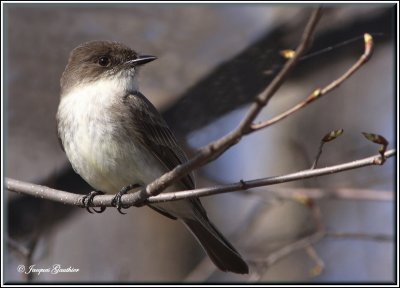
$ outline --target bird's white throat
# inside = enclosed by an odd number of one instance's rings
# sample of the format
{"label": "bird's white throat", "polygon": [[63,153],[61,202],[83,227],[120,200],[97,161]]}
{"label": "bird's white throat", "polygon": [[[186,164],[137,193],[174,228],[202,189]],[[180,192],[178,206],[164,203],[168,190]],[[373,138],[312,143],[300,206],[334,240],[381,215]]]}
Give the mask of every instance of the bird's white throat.
{"label": "bird's white throat", "polygon": [[61,97],[60,107],[65,103],[72,108],[76,109],[76,106],[84,106],[92,104],[101,106],[109,104],[116,100],[116,98],[130,91],[136,91],[138,88],[136,77],[128,77],[124,75],[120,75],[113,77],[101,78],[97,80],[88,82],[84,81],[78,84]]}

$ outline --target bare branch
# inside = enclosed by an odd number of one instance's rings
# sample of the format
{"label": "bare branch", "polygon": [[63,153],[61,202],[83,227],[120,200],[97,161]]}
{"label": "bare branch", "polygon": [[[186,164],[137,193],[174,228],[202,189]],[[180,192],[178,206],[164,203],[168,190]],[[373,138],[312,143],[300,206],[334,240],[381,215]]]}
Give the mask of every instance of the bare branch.
{"label": "bare branch", "polygon": [[157,195],[174,182],[196,169],[215,159],[232,146],[239,142],[242,136],[252,132],[251,125],[254,120],[262,109],[283,83],[289,74],[293,69],[301,57],[307,50],[310,46],[315,29],[322,12],[322,8],[316,8],[313,12],[303,33],[301,40],[294,57],[287,61],[284,66],[267,88],[258,95],[245,116],[236,129],[235,129],[223,137],[207,145],[199,150],[196,155],[187,162],[177,166],[172,170],[166,173],[146,186],[146,188],[134,194],[133,198],[135,203],[139,203],[151,196]]}
{"label": "bare branch", "polygon": [[21,193],[43,199],[50,200],[64,204],[68,205],[72,205],[82,207],[82,195],[77,194],[60,190],[54,189],[44,186],[21,181],[9,178],[6,178],[6,188],[10,191]]}
{"label": "bare branch", "polygon": [[[286,182],[290,182],[319,176],[332,174],[358,168],[372,165],[376,165],[376,159],[381,157],[379,154],[374,156],[370,157],[333,166],[322,168],[297,172],[280,176],[276,176],[253,180],[247,181],[240,181],[236,183],[225,185],[221,185],[210,188],[203,188],[185,191],[166,193],[148,198],[149,203],[169,201],[182,199],[192,197],[200,197],[223,193],[243,190],[263,186],[267,186]],[[390,150],[385,154],[385,158],[393,156],[396,150]],[[127,195],[126,198],[130,197],[133,195]]]}
{"label": "bare branch", "polygon": [[[277,262],[283,258],[291,254],[296,251],[304,249],[318,242],[324,238],[325,234],[322,230],[304,238],[286,245],[270,254],[265,258],[252,260],[248,260],[248,263],[255,266],[259,270],[263,271]],[[256,272],[251,276],[250,280],[255,281],[259,280],[260,274]]]}
{"label": "bare branch", "polygon": [[[376,158],[382,158],[380,154],[369,157],[333,166],[310,170],[306,170],[290,174],[247,181],[240,181],[236,183],[216,186],[209,188],[203,188],[185,191],[166,193],[157,196],[153,196],[147,199],[146,203],[153,203],[178,200],[193,197],[202,197],[216,194],[244,190],[251,188],[277,184],[281,183],[288,182],[335,173],[372,165],[377,165]],[[20,181],[14,179],[6,178],[6,186],[8,190],[25,194],[44,199],[51,200],[65,204],[82,207],[82,195],[54,189],[47,187]],[[111,203],[114,195],[99,195],[94,198],[92,207],[112,207]],[[133,206],[136,202],[136,198],[134,194],[123,195],[121,199],[124,206]],[[395,149],[386,151],[385,158],[393,157],[395,154]]]}
{"label": "bare branch", "polygon": [[[189,161],[176,167],[137,192],[122,196],[122,203],[125,207],[148,203],[164,202],[194,197],[199,197],[228,192],[242,190],[249,188],[264,186],[335,173],[370,165],[382,164],[375,156],[344,164],[318,169],[303,171],[286,175],[247,181],[207,188],[169,193],[158,194],[175,181],[197,168],[220,156],[226,150],[240,141],[243,136],[253,132],[252,123],[259,113],[282,84],[289,73],[310,45],[313,33],[321,13],[321,9],[317,8],[312,14],[303,34],[299,45],[294,54],[267,88],[258,95],[245,116],[236,129],[223,137],[205,146]],[[7,178],[7,189],[63,203],[82,207],[82,196],[70,193]],[[371,37],[365,34],[366,50],[363,56],[359,59],[360,64],[356,65],[341,77],[322,89],[318,89],[318,93],[314,92],[311,97],[315,98],[335,88],[357,70],[359,65],[368,60],[373,46]],[[103,207],[112,206],[111,202],[113,195],[95,197],[92,207]],[[385,157],[394,156],[395,150],[385,152]]]}
{"label": "bare branch", "polygon": [[365,45],[364,52],[360,57],[357,62],[350,67],[344,74],[324,87],[314,90],[305,100],[284,112],[269,120],[260,123],[254,124],[250,127],[254,130],[260,130],[272,125],[305,107],[306,106],[337,88],[346,80],[348,79],[367,62],[370,58],[373,52],[373,39],[371,35],[366,33],[364,36],[364,41]]}
{"label": "bare branch", "polygon": [[[257,96],[254,102],[250,107],[247,114],[235,130],[200,149],[194,157],[187,162],[178,166],[152,182],[138,192],[124,196],[123,205],[127,199],[126,197],[129,196],[129,206],[142,203],[151,196],[157,195],[174,182],[186,175],[195,169],[215,159],[230,147],[239,142],[242,136],[251,132],[250,125],[262,109],[282,84],[300,58],[306,51],[310,45],[316,25],[321,15],[321,8],[317,8],[313,12],[302,36],[301,40],[294,57],[287,62],[268,87]],[[81,206],[81,196],[76,195],[68,192],[51,189],[47,187],[39,186],[10,179],[7,179],[7,189],[15,191],[72,205]],[[94,203],[93,207],[111,206],[111,199],[108,195],[94,198]],[[167,200],[158,200],[162,202]]]}
{"label": "bare branch", "polygon": [[[382,241],[394,241],[393,236],[382,234],[355,233],[353,232],[332,232],[321,230],[317,231],[309,236],[304,237],[294,242],[290,243],[275,251],[270,254],[265,258],[258,259],[248,260],[248,263],[254,265],[258,271],[263,271],[285,257],[291,254],[296,251],[304,249],[308,252],[311,257],[315,260],[317,264],[315,272],[320,272],[324,267],[323,261],[319,257],[315,251],[312,247],[312,245],[317,243],[323,239],[327,237],[349,238],[353,238],[359,240]],[[255,271],[250,278],[251,281],[259,280],[260,276],[259,272]]]}

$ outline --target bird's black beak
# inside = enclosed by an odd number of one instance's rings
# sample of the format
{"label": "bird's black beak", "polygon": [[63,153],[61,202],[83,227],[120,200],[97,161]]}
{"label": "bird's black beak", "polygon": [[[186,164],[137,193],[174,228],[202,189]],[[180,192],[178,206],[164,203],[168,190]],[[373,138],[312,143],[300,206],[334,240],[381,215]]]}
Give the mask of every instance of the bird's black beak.
{"label": "bird's black beak", "polygon": [[148,55],[141,55],[136,58],[137,59],[127,61],[126,63],[133,66],[139,66],[148,63],[157,59],[157,57]]}

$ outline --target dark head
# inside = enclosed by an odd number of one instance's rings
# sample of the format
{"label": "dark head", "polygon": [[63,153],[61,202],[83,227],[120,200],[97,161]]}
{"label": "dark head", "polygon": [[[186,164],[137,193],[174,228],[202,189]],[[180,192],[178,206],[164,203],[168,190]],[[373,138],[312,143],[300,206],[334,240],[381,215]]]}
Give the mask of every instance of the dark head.
{"label": "dark head", "polygon": [[99,41],[94,41],[90,42],[84,43],[77,47],[71,52],[68,63],[65,69],[60,81],[62,93],[66,91],[74,85],[85,82],[95,81],[101,78],[116,77],[120,76],[127,77],[133,77],[137,71],[137,67],[156,59],[156,57],[152,56],[140,55],[126,45],[117,42]]}

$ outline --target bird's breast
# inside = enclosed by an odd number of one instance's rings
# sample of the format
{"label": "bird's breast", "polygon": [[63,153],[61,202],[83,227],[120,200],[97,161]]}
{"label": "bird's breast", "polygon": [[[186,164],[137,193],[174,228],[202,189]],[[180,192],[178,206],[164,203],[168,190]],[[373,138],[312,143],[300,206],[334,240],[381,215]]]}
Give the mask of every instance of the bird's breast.
{"label": "bird's breast", "polygon": [[116,112],[119,105],[123,105],[122,100],[124,91],[118,91],[109,87],[103,87],[85,87],[71,91],[69,95],[63,96],[60,103],[57,117],[59,134],[66,153],[75,171],[79,174],[92,186],[96,189],[108,193],[117,193],[123,186],[133,183],[141,184],[146,183],[146,177],[152,172],[143,173],[150,161],[154,161],[147,151],[128,130],[121,128],[121,119],[124,115],[123,111]]}

